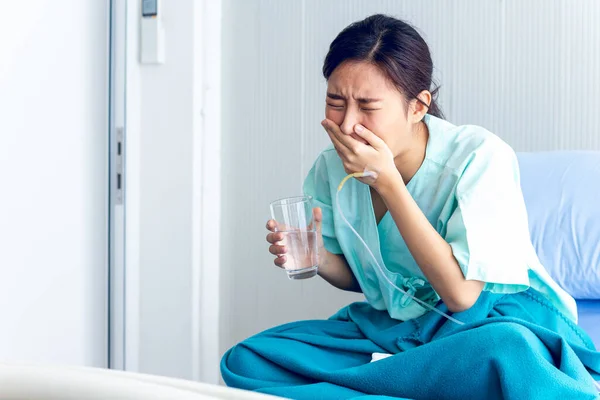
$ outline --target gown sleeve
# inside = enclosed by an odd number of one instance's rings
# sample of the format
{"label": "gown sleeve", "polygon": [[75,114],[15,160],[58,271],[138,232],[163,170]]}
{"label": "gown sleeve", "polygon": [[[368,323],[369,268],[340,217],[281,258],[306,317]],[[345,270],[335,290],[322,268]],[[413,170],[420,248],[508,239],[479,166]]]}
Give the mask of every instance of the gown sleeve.
{"label": "gown sleeve", "polygon": [[526,241],[530,240],[526,208],[520,186],[518,163],[515,153],[509,146],[503,142],[475,151],[470,157],[458,181],[456,191],[457,206],[448,221],[445,239],[451,246],[454,256],[467,280],[477,280],[485,282],[484,290],[500,293],[512,293],[526,290],[529,286],[528,266],[525,248]]}

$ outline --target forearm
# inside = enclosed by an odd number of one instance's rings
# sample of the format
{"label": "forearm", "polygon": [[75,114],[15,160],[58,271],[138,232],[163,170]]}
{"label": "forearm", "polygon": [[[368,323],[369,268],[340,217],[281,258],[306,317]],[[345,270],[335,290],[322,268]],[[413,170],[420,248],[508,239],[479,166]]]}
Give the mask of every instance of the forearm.
{"label": "forearm", "polygon": [[352,272],[344,256],[331,253],[324,249],[320,252],[318,274],[330,284],[340,289],[348,291],[361,292],[361,289]]}
{"label": "forearm", "polygon": [[412,255],[429,282],[451,311],[457,312],[470,308],[475,302],[479,296],[483,287],[483,282],[465,280],[463,273],[453,255],[451,247],[429,222],[412,197],[398,174],[397,179],[393,179],[379,191],[385,203]]}

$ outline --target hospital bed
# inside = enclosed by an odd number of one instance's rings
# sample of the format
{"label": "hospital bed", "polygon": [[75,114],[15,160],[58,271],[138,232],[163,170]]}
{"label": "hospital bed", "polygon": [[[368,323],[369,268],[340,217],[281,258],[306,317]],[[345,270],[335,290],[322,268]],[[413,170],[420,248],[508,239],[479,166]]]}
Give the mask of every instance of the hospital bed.
{"label": "hospital bed", "polygon": [[551,152],[518,153],[521,175],[521,184],[529,217],[531,238],[542,263],[557,283],[577,300],[578,308],[579,324],[590,336],[600,350],[600,152],[568,151]]}
{"label": "hospital bed", "polygon": [[279,399],[272,396],[220,386],[172,378],[95,368],[67,366],[31,365],[7,364],[0,363],[0,400],[148,400],[211,400],[215,399],[228,400],[260,400]]}

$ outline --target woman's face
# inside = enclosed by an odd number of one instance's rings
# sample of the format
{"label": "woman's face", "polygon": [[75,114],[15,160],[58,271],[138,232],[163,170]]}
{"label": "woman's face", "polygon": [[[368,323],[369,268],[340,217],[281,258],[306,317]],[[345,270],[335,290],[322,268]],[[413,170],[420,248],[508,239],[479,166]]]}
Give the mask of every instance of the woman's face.
{"label": "woman's face", "polygon": [[[395,156],[402,154],[412,143],[412,134],[415,123],[419,121],[422,115],[415,115],[414,110],[407,114],[405,101],[402,95],[377,66],[366,62],[344,62],[334,70],[328,81],[325,117],[339,125],[343,133],[349,135],[362,142],[365,142],[353,132],[355,124],[361,124],[384,141]],[[408,106],[412,108],[414,102],[410,102]]]}

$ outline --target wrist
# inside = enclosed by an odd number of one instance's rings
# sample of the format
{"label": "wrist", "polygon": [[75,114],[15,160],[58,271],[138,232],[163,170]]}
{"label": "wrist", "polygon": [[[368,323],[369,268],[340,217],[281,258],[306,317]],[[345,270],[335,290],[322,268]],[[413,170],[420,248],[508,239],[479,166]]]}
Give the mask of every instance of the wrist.
{"label": "wrist", "polygon": [[387,197],[392,196],[400,190],[405,186],[401,176],[397,169],[394,168],[393,170],[386,173],[381,173],[374,184],[374,188],[382,197],[384,199]]}

